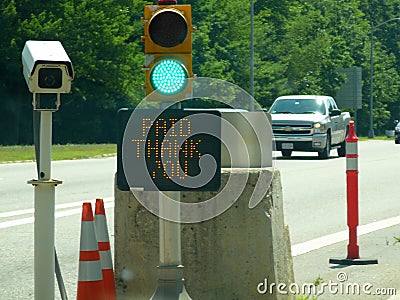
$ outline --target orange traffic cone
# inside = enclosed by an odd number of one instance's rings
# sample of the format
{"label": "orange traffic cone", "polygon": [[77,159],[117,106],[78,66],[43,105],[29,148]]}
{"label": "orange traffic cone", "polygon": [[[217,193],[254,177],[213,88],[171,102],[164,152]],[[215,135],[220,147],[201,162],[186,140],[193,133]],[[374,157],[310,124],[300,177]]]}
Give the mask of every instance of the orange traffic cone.
{"label": "orange traffic cone", "polygon": [[96,237],[92,207],[90,202],[85,202],[83,205],[82,214],[81,231],[80,248],[79,271],[78,279],[77,300],[105,300],[104,291],[104,286],[102,276],[102,271],[100,257]]}
{"label": "orange traffic cone", "polygon": [[102,266],[102,271],[106,300],[116,300],[116,292],[114,276],[110,244],[106,218],[103,199],[96,199],[95,216],[95,228],[98,245]]}

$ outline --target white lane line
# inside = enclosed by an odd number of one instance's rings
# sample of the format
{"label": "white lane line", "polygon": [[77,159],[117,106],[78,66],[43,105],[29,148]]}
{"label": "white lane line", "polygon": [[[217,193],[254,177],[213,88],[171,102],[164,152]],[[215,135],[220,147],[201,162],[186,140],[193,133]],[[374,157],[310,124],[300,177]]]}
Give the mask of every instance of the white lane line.
{"label": "white lane line", "polygon": [[[344,230],[339,232],[320,237],[315,239],[294,245],[291,247],[292,255],[293,257],[313,251],[336,243],[348,240],[348,230]],[[400,216],[394,217],[382,220],[359,226],[357,232],[358,230],[358,236],[360,236],[383,229],[391,227],[400,224]]]}
{"label": "white lane line", "polygon": [[[26,209],[13,211],[0,213],[0,218],[12,217],[22,215],[29,214],[33,214],[35,209],[31,208],[30,209]],[[91,200],[82,200],[84,201],[80,201],[65,203],[56,205],[55,207],[56,211],[58,209],[63,209],[68,208],[81,206],[83,202],[94,202]],[[104,203],[106,203],[114,200],[113,199],[112,197],[104,198],[103,199]]]}
{"label": "white lane line", "polygon": [[21,225],[32,223],[34,222],[34,217],[28,217],[30,218],[26,218],[14,220],[2,222],[0,224],[0,229],[12,227],[16,226]]}
{"label": "white lane line", "polygon": [[[336,243],[348,240],[348,230],[344,230],[336,233],[331,234],[301,243],[293,245],[291,249],[293,257],[307,253]],[[360,236],[373,232],[400,224],[400,216],[394,217],[382,220],[359,226],[358,229],[358,236]],[[0,229],[7,228],[32,223],[34,222],[34,217],[29,217],[20,219],[2,222],[0,222]],[[74,209],[56,212],[55,217],[57,218],[79,214],[80,214],[82,209],[78,208]],[[57,205],[56,204],[56,209],[66,208],[80,206],[84,201],[79,201]],[[26,210],[23,210],[5,213],[0,214],[0,217],[9,214],[6,216],[14,216],[19,215],[23,212],[29,211],[29,213],[33,213],[33,209]],[[114,206],[113,197],[103,198],[104,202],[105,208],[109,208]],[[93,204],[94,201],[89,201]]]}
{"label": "white lane line", "polygon": [[[26,218],[25,218],[13,220],[8,221],[0,222],[0,229],[18,226],[20,225],[29,224],[34,222],[34,217],[28,217]],[[82,209],[80,208],[77,208],[73,209],[55,212],[55,219],[60,218],[62,217],[74,215],[82,213]],[[94,204],[93,201],[77,201],[79,202],[75,202],[63,204],[59,205],[58,208],[62,208],[78,206],[82,205],[83,202],[92,202],[92,206]],[[108,198],[104,198],[104,206],[105,208],[109,208],[114,206],[113,200],[112,196]],[[33,214],[33,210],[32,208],[32,212]],[[57,209],[57,204],[56,207]]]}
{"label": "white lane line", "polygon": [[30,214],[34,213],[34,209],[32,207],[31,209],[27,209],[14,211],[0,213],[0,218],[3,218],[16,216],[21,215]]}

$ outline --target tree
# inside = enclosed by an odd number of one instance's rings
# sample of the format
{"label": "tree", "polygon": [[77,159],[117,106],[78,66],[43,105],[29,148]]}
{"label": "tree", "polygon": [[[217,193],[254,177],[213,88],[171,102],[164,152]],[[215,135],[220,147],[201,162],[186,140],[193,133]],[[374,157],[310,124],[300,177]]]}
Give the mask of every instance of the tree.
{"label": "tree", "polygon": [[[153,2],[141,0],[71,0],[49,1],[5,0],[0,5],[0,24],[3,28],[0,43],[0,85],[3,117],[0,121],[0,127],[6,129],[0,138],[0,144],[31,143],[31,96],[27,90],[21,71],[21,51],[27,39],[58,40],[62,42],[74,64],[76,75],[71,93],[62,97],[61,111],[54,115],[55,142],[88,142],[115,141],[115,114],[118,108],[125,106],[134,107],[145,95],[142,85],[144,81],[144,72],[140,70],[144,60],[143,44],[141,40],[144,25],[140,21],[144,6]],[[268,108],[277,96],[292,93],[317,93],[335,95],[343,79],[335,70],[359,65],[363,71],[363,108],[359,113],[358,128],[361,134],[367,134],[369,119],[369,60],[371,23],[378,24],[394,17],[399,17],[400,9],[396,2],[385,0],[311,0],[307,1],[272,0],[268,1],[255,1],[255,98],[263,107]],[[215,78],[230,81],[249,91],[250,51],[250,1],[228,0],[181,0],[180,4],[188,3],[192,5],[193,22],[197,29],[193,34],[193,70],[198,76]],[[374,117],[377,134],[392,126],[392,120],[400,118],[399,93],[398,85],[400,73],[400,22],[394,21],[379,27],[374,33]],[[210,101],[205,105],[216,105]]]}
{"label": "tree", "polygon": [[2,75],[1,88],[4,95],[12,95],[12,100],[7,100],[6,109],[10,112],[0,125],[16,129],[0,139],[0,143],[31,143],[31,97],[24,85],[21,69],[21,51],[26,40],[60,40],[70,56],[76,72],[76,76],[71,95],[63,95],[60,113],[54,115],[55,142],[84,142],[107,141],[113,139],[115,128],[115,113],[118,108],[124,106],[132,106],[141,99],[143,93],[141,89],[141,73],[139,60],[140,46],[138,42],[133,43],[128,41],[135,29],[131,24],[131,12],[130,1],[123,2],[114,0],[96,1],[75,1],[65,0],[51,3],[40,1],[10,1],[2,4],[1,24],[8,24],[2,28],[10,28],[9,32],[5,31],[0,43],[0,53],[2,57],[8,57],[0,71]]}

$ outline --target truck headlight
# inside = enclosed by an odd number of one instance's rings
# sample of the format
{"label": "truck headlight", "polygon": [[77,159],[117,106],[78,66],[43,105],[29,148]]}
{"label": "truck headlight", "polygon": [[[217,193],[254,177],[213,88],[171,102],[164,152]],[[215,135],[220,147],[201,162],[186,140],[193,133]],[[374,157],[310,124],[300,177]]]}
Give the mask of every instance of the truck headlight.
{"label": "truck headlight", "polygon": [[318,123],[314,123],[313,127],[314,129],[314,133],[325,133],[326,131],[326,125],[324,124]]}

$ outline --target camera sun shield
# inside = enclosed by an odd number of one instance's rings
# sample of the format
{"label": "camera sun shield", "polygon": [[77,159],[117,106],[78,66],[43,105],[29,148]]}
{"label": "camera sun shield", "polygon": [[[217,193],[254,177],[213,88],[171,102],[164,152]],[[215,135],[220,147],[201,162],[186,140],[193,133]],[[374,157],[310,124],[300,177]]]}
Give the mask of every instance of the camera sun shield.
{"label": "camera sun shield", "polygon": [[71,82],[74,77],[74,72],[71,61],[62,45],[60,41],[34,41],[30,40],[26,42],[22,52],[22,56],[23,74],[30,92],[35,93],[54,93],[52,94],[66,93],[70,92],[71,86]]}

